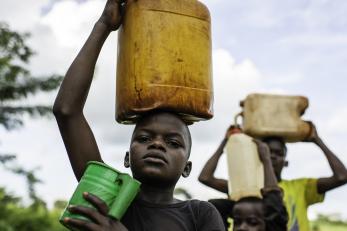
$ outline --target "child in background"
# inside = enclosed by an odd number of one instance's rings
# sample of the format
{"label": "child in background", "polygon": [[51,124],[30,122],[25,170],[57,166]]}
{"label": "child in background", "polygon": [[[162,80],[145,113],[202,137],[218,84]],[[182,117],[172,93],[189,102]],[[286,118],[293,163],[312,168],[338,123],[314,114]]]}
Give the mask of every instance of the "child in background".
{"label": "child in background", "polygon": [[310,231],[309,222],[307,215],[307,210],[310,205],[321,202],[324,200],[325,193],[347,183],[347,169],[334,153],[329,149],[318,135],[315,125],[311,122],[311,136],[304,142],[310,142],[316,144],[323,152],[327,159],[333,173],[333,175],[329,177],[317,178],[302,178],[291,180],[284,180],[281,175],[284,167],[289,165],[287,161],[286,162],[287,148],[283,139],[279,137],[269,137],[263,140],[268,144],[271,152],[271,157],[272,163],[279,185],[284,190],[284,199],[289,216],[288,229],[290,231]]}
{"label": "child in background", "polygon": [[[287,213],[282,200],[282,194],[281,189],[277,186],[277,182],[272,165],[270,157],[270,150],[266,144],[258,140],[254,140],[258,147],[258,151],[260,159],[264,167],[264,187],[261,192],[263,197],[262,199],[253,197],[242,198],[238,201],[233,201],[226,199],[216,199],[208,200],[215,206],[222,216],[225,227],[225,230],[232,230],[236,231],[240,230],[249,231],[285,231],[288,218]],[[206,185],[224,193],[228,194],[228,180],[215,178],[214,175],[218,162],[223,152],[224,147],[229,137],[232,127],[230,127],[227,132],[223,140],[217,150],[207,162],[199,176],[199,181]],[[229,217],[233,219],[233,224],[230,228],[228,222]]]}

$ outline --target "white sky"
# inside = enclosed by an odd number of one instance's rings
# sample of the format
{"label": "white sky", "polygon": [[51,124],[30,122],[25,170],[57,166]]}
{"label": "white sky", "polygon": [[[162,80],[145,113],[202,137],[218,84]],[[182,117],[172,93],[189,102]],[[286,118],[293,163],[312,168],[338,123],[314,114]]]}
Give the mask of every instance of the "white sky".
{"label": "white sky", "polygon": [[[347,59],[347,5],[347,1],[309,0],[258,1],[254,0],[204,0],[212,15],[213,37],[213,51],[215,102],[215,117],[210,121],[198,123],[192,126],[193,146],[191,157],[193,164],[193,172],[189,178],[180,180],[177,186],[185,186],[196,198],[205,199],[223,195],[198,183],[197,178],[203,165],[217,147],[224,134],[225,129],[232,121],[233,115],[239,111],[238,102],[252,91],[274,92],[306,95],[310,100],[310,106],[304,117],[314,121],[322,138],[335,153],[347,164],[347,120],[347,94],[345,90],[347,83],[345,63]],[[12,29],[32,33],[29,44],[37,53],[29,66],[33,74],[41,75],[55,73],[64,74],[71,62],[83,44],[103,7],[105,0],[76,1],[70,0],[53,1],[45,0],[1,0],[0,21],[6,21]],[[76,184],[55,120],[40,119],[34,120],[27,118],[26,127],[9,133],[0,127],[0,151],[17,153],[20,163],[29,168],[41,167],[37,174],[45,182],[38,186],[38,194],[51,204],[56,199],[69,198]],[[115,71],[117,38],[114,32],[108,39],[101,53],[97,66],[96,78],[92,86],[86,106],[86,115],[94,132],[104,159],[110,164],[122,171],[126,171],[122,165],[123,156],[128,148],[132,127],[117,124],[114,120]],[[331,172],[322,152],[312,144],[297,143],[289,145],[289,158],[290,166],[284,172],[285,178],[330,176]],[[318,213],[338,213],[347,218],[346,200],[347,186],[343,186],[327,194],[325,202],[311,207],[310,212],[311,217]],[[0,170],[0,185],[4,185],[17,194],[24,195],[26,190],[24,181],[20,178]],[[53,104],[56,91],[48,96],[39,95],[29,101]],[[217,176],[227,177],[225,158],[217,170]]]}

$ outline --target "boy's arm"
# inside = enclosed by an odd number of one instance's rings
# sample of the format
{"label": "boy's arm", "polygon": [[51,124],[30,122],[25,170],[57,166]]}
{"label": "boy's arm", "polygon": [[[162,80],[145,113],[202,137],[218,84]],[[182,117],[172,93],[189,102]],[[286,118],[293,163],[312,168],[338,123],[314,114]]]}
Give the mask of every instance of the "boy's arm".
{"label": "boy's arm", "polygon": [[228,184],[227,180],[223,179],[219,179],[214,176],[214,173],[216,169],[219,160],[223,152],[223,150],[228,140],[228,133],[224,138],[215,152],[209,160],[207,161],[200,174],[198,180],[202,183],[221,192],[226,193],[228,193]]}
{"label": "boy's arm", "polygon": [[280,191],[280,188],[278,187],[278,183],[271,161],[270,154],[270,150],[268,146],[264,143],[258,140],[254,139],[254,142],[257,144],[259,157],[262,163],[263,163],[264,171],[264,184],[263,193],[270,191],[276,190]]}
{"label": "boy's arm", "polygon": [[318,193],[323,194],[328,191],[338,187],[347,183],[347,170],[343,163],[339,160],[335,154],[328,148],[319,136],[315,126],[312,122],[311,124],[312,128],[312,136],[307,140],[306,141],[315,143],[318,147],[320,147],[327,159],[333,173],[334,174],[330,177],[323,178],[319,178],[317,182],[317,187]]}
{"label": "boy's arm", "polygon": [[264,143],[258,140],[254,140],[258,147],[258,151],[259,157],[263,164],[264,170],[264,188],[262,189],[263,201],[266,208],[266,219],[267,217],[266,225],[267,230],[287,230],[288,215],[282,199],[283,195],[281,189],[279,188],[277,179],[275,175],[271,161],[270,154],[270,150],[268,146]]}
{"label": "boy's arm", "polygon": [[121,19],[120,10],[120,1],[114,0],[108,0],[104,10],[100,18],[96,23],[89,37],[68,70],[60,88],[53,107],[53,111],[55,116],[76,178],[79,181],[86,167],[87,161],[102,161],[94,136],[83,114],[83,109],[93,77],[94,70],[97,59],[104,42],[112,30],[116,30],[119,27]]}

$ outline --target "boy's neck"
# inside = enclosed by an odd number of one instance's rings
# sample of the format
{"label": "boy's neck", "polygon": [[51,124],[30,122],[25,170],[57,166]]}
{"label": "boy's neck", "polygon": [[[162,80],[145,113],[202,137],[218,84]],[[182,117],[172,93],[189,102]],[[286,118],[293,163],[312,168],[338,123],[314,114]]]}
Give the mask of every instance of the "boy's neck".
{"label": "boy's neck", "polygon": [[161,188],[148,185],[142,184],[141,189],[138,195],[138,198],[144,201],[157,204],[171,204],[177,202],[177,200],[173,198],[174,187],[165,188],[161,187]]}

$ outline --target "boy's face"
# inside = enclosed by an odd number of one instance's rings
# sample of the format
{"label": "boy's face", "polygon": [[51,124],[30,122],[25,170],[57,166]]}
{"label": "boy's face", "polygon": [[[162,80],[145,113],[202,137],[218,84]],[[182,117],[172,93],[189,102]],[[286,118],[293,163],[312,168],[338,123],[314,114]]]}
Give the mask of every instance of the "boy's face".
{"label": "boy's face", "polygon": [[263,204],[259,201],[260,202],[255,202],[243,201],[241,202],[237,202],[234,206],[233,211],[232,209],[233,219],[233,230],[236,231],[265,231],[266,225],[265,226],[264,213]]}
{"label": "boy's face", "polygon": [[168,186],[175,185],[183,172],[184,177],[189,175],[191,164],[188,160],[191,142],[188,128],[179,118],[172,114],[168,113],[156,113],[145,118],[138,123],[133,134],[130,147],[129,163],[134,177],[143,183],[152,184],[156,184],[160,186]]}
{"label": "boy's face", "polygon": [[266,141],[266,142],[269,147],[271,154],[271,160],[277,179],[281,179],[281,173],[283,169],[286,165],[286,150],[283,143],[281,141],[274,139],[273,139]]}

